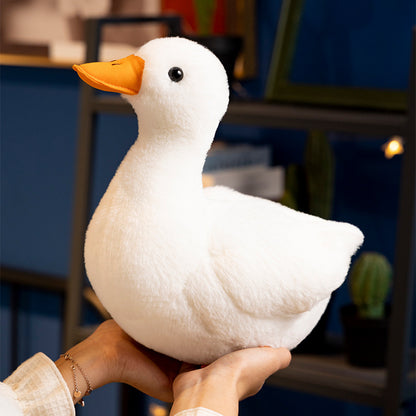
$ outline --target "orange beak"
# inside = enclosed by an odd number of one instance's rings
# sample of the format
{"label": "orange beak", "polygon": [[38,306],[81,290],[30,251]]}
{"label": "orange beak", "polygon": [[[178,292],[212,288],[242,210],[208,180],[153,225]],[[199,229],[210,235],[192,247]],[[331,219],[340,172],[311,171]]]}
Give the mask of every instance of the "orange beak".
{"label": "orange beak", "polygon": [[100,90],[125,94],[132,95],[137,95],[140,89],[145,61],[141,58],[135,55],[131,55],[122,59],[109,62],[96,62],[79,65],[73,65],[73,69],[77,72],[80,78],[89,85]]}

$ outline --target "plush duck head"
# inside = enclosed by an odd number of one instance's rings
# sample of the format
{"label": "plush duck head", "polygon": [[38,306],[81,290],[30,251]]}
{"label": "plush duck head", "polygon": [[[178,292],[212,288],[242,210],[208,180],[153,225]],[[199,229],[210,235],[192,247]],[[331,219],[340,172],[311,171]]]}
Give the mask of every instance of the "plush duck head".
{"label": "plush duck head", "polygon": [[[179,129],[181,133],[177,139],[185,139],[185,135],[190,140],[189,145],[196,143],[203,154],[210,145],[219,122],[227,109],[229,93],[226,73],[218,58],[207,49],[194,42],[180,38],[161,38],[150,41],[140,48],[136,55],[131,55],[126,58],[104,63],[98,62],[74,66],[81,79],[95,88],[106,91],[121,93],[132,106],[138,117],[140,125],[140,131],[145,137],[147,126],[152,129],[152,137],[157,129],[163,138],[168,130]],[[206,137],[207,143],[202,142],[202,137]]]}
{"label": "plush duck head", "polygon": [[97,295],[118,324],[137,341],[154,350],[190,363],[208,363],[233,350],[253,346],[294,347],[308,335],[324,311],[332,292],[344,282],[352,256],[364,239],[360,230],[350,224],[327,221],[289,209],[277,203],[244,195],[224,187],[202,188],[201,174],[206,154],[220,120],[227,108],[229,94],[226,73],[218,59],[207,49],[189,40],[178,38],[165,38],[151,41],[140,48],[136,55],[108,63],[93,63],[73,67],[82,79],[97,89],[121,93],[131,104],[139,118],[139,137],[127,154],[117,171],[94,214],[88,228],[85,245],[85,262],[88,276]]}

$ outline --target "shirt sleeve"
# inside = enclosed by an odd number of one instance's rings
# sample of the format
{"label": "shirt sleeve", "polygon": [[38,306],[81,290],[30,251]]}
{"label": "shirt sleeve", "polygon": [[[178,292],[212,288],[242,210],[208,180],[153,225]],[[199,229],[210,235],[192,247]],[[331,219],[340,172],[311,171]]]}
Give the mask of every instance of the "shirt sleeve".
{"label": "shirt sleeve", "polygon": [[[75,416],[75,411],[70,391],[61,374],[52,360],[42,353],[38,353],[23,363],[2,383],[0,391],[0,406],[10,406],[6,409],[15,409],[11,415],[16,416]],[[15,411],[19,408],[19,412]],[[3,414],[10,414],[1,412]]]}
{"label": "shirt sleeve", "polygon": [[185,410],[175,414],[174,416],[222,416],[221,414],[212,410],[201,407],[197,407],[199,408],[196,408]]}

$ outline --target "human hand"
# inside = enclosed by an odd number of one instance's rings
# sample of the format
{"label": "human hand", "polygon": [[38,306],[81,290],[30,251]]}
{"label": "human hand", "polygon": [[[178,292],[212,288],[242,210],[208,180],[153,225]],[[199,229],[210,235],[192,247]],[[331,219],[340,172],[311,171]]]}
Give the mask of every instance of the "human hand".
{"label": "human hand", "polygon": [[174,403],[172,408],[171,416],[187,408],[204,407],[218,412],[225,416],[233,416],[238,414],[238,402],[243,399],[256,394],[261,388],[268,377],[275,372],[288,366],[292,357],[287,349],[281,348],[258,347],[260,348],[250,348],[238,351],[225,355],[206,367],[200,369],[188,364],[183,364],[180,371],[173,384]]}
{"label": "human hand", "polygon": [[[151,396],[164,401],[173,401],[172,384],[182,365],[179,361],[155,352],[144,347],[136,342],[119,327],[114,320],[108,320],[103,323],[85,340],[71,348],[68,352],[84,371],[94,389],[102,386],[111,382],[120,382],[128,384]],[[70,363],[61,357],[55,363],[68,385],[70,391],[74,392],[73,376]],[[87,389],[87,385],[82,375],[77,371],[77,379],[78,387],[84,396]],[[81,398],[73,399],[76,402]]]}

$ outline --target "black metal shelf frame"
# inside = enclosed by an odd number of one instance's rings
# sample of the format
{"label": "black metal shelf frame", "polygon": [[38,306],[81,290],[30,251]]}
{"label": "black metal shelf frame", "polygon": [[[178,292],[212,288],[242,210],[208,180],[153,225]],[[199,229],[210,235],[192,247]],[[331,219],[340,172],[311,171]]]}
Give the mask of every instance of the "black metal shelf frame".
{"label": "black metal shelf frame", "polygon": [[[307,129],[318,129],[322,130],[387,136],[395,134],[405,136],[407,131],[406,123],[407,115],[401,112],[392,112],[323,107],[288,104],[280,104],[257,101],[231,101],[222,123],[249,125],[272,128]],[[97,113],[110,113],[134,115],[132,107],[118,96],[106,94],[96,94],[91,104],[93,111]]]}

